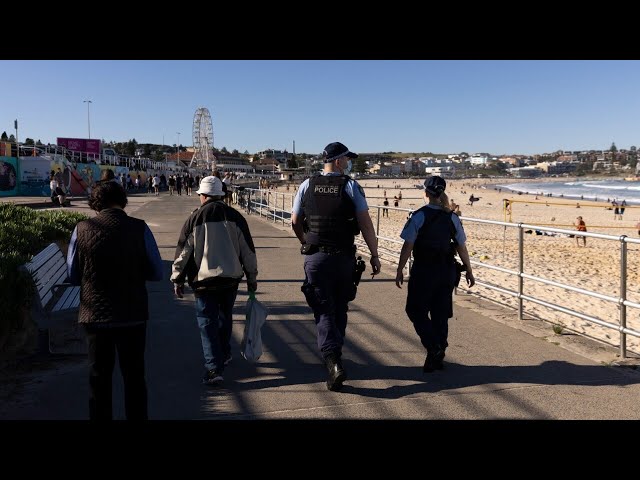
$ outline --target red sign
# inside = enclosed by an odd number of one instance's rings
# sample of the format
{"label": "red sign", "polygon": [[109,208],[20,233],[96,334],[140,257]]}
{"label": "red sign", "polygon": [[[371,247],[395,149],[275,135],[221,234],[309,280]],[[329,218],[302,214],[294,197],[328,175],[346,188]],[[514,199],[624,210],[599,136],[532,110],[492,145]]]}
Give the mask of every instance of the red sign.
{"label": "red sign", "polygon": [[101,141],[96,139],[69,138],[57,137],[57,145],[65,148],[71,151],[83,152],[98,155],[100,155],[101,151]]}

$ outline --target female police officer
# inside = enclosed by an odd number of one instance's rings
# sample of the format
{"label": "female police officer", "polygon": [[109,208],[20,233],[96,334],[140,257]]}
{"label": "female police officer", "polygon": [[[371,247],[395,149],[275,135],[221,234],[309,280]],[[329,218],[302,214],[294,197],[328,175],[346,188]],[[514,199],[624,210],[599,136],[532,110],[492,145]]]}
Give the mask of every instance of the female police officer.
{"label": "female police officer", "polygon": [[446,186],[445,179],[434,175],[424,182],[425,198],[429,203],[412,214],[400,235],[404,240],[396,276],[396,284],[399,289],[403,281],[403,268],[413,250],[414,260],[409,279],[406,312],[427,351],[427,355],[423,368],[423,372],[431,372],[437,369],[442,369],[448,334],[448,318],[453,316],[452,295],[457,276],[454,251],[458,253],[466,269],[466,280],[470,288],[475,284],[466,244],[466,236],[458,216],[452,213],[448,207],[448,198],[444,193]]}
{"label": "female police officer", "polygon": [[[323,153],[324,169],[321,175],[316,175],[301,184],[294,201],[292,216],[292,226],[295,234],[303,245],[305,280],[301,288],[309,305],[313,311],[317,328],[317,342],[328,370],[327,389],[334,391],[340,390],[347,376],[341,361],[342,348],[346,331],[348,303],[355,295],[353,276],[355,261],[354,235],[360,231],[371,253],[371,265],[374,276],[380,272],[376,235],[362,188],[348,176],[352,159],[358,156],[338,141],[326,146]],[[302,227],[305,223],[308,227],[307,231]]]}

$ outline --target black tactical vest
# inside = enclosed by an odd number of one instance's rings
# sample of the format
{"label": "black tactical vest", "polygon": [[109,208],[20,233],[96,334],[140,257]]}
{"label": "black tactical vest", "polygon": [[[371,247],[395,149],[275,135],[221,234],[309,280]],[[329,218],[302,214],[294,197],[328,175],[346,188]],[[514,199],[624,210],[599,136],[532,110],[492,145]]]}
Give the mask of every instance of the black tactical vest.
{"label": "black tactical vest", "polygon": [[145,222],[128,216],[123,210],[111,208],[102,211],[96,217],[78,223],[77,244],[79,259],[79,270],[82,279],[79,323],[99,323],[122,324],[148,320],[148,303],[145,281],[148,271],[148,264],[144,239]]}
{"label": "black tactical vest", "polygon": [[414,244],[413,255],[415,260],[433,263],[448,263],[452,262],[455,251],[454,249],[456,244],[455,239],[456,230],[451,217],[452,214],[439,209],[435,209],[425,206],[418,210],[423,212],[425,217],[424,223],[418,231],[418,235]]}
{"label": "black tactical vest", "polygon": [[302,206],[306,219],[308,230],[306,234],[306,240],[308,244],[340,248],[350,248],[354,242],[354,236],[359,233],[358,225],[355,216],[355,206],[353,201],[345,191],[345,186],[350,178],[345,175],[317,175],[309,178],[309,185],[302,200]]}

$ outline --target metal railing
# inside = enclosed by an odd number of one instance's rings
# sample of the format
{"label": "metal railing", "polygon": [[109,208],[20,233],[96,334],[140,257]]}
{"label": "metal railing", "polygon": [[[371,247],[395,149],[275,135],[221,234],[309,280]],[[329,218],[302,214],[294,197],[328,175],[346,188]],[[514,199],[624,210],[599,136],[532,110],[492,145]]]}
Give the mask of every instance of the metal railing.
{"label": "metal railing", "polygon": [[[517,270],[502,267],[471,259],[471,265],[479,268],[498,271],[518,278],[517,290],[511,290],[484,280],[481,275],[476,275],[476,285],[517,298],[518,319],[522,321],[525,310],[524,301],[531,302],[545,307],[586,321],[619,332],[620,357],[627,358],[627,335],[640,338],[640,331],[627,328],[627,308],[640,309],[640,304],[629,300],[627,296],[627,248],[628,244],[640,244],[640,239],[630,238],[625,235],[616,236],[521,223],[513,223],[464,217],[459,218],[465,222],[494,225],[517,230],[518,244],[518,266]],[[619,243],[619,265],[620,273],[619,296],[612,296],[526,273],[524,262],[524,230],[530,230],[577,237],[587,237]],[[579,312],[526,294],[524,279],[582,294],[617,305],[619,310],[618,323],[609,322],[583,312]],[[294,194],[262,189],[244,189],[242,204],[248,213],[254,213],[285,225],[291,225],[291,212]],[[389,262],[398,264],[402,240],[380,236],[380,222],[382,210],[405,212],[409,215],[414,210],[404,208],[375,205],[370,205],[369,209],[376,209],[375,230],[377,239],[399,245],[398,250],[381,246],[377,247]],[[355,242],[360,246],[366,246],[360,235]],[[406,268],[409,273],[412,262],[411,257]],[[471,295],[481,296],[474,292],[468,291]],[[497,303],[506,304],[495,299]]]}

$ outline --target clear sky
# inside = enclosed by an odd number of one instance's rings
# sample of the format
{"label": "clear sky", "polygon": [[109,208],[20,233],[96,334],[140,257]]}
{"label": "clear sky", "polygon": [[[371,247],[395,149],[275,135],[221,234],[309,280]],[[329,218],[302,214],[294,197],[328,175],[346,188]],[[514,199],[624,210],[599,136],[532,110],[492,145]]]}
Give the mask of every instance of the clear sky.
{"label": "clear sky", "polygon": [[140,143],[177,143],[191,146],[194,113],[198,107],[207,107],[212,115],[215,147],[254,152],[270,148],[291,150],[294,139],[297,153],[320,153],[327,143],[340,140],[354,152],[401,152],[531,154],[560,150],[608,149],[614,141],[619,149],[640,146],[640,61],[399,61],[262,60],[258,61],[41,61],[29,60],[21,61],[1,61],[0,94],[0,132],[14,133],[14,119],[19,121],[19,140],[29,137],[54,144],[57,137],[88,137],[87,99],[90,99],[91,137],[120,142],[134,138]]}

